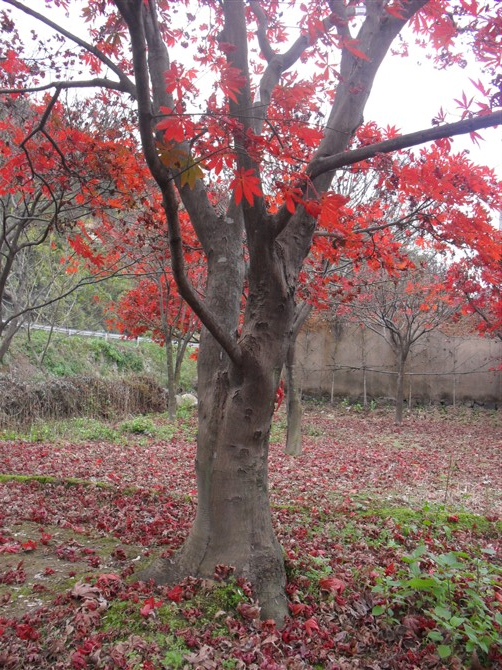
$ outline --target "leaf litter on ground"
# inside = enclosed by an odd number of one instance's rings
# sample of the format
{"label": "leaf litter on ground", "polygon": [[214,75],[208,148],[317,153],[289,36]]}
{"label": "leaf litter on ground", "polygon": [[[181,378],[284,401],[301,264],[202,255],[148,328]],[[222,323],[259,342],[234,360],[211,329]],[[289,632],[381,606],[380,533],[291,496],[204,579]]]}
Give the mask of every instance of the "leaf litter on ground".
{"label": "leaf litter on ground", "polygon": [[434,621],[434,593],[405,593],[407,562],[417,547],[426,547],[413,570],[438,575],[431,588],[455,588],[457,597],[474,597],[472,581],[443,575],[434,563],[435,558],[465,552],[488,575],[480,582],[478,610],[501,622],[502,575],[487,569],[495,564],[501,525],[500,417],[495,413],[442,413],[434,411],[410,415],[402,426],[394,426],[388,412],[351,412],[326,406],[309,407],[304,416],[303,454],[293,459],[283,452],[284,416],[276,416],[270,452],[270,487],[273,518],[286,558],[290,617],[281,631],[271,621],[261,621],[249,586],[232,576],[231,569],[221,568],[226,582],[188,579],[178,586],[156,587],[133,581],[139,566],[158,555],[171,556],[186,536],[196,509],[195,441],[182,428],[168,441],[129,438],[123,445],[95,442],[53,444],[11,441],[0,443],[2,474],[0,488],[0,668],[267,668],[391,669],[497,667],[502,651],[495,643],[487,645],[478,629],[474,633],[462,621],[460,634],[448,628],[453,616]]}

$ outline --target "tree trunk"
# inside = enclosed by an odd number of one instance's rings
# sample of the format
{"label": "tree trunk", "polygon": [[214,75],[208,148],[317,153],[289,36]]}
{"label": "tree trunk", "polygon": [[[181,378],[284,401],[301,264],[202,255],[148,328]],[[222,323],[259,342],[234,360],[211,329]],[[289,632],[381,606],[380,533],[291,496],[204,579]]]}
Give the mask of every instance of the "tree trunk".
{"label": "tree trunk", "polygon": [[171,335],[166,332],[165,335],[165,347],[166,357],[167,375],[168,397],[168,415],[170,420],[175,420],[177,408],[176,397],[175,375],[173,361],[173,345]]}
{"label": "tree trunk", "polygon": [[[267,270],[251,266],[244,324],[239,342],[243,362],[236,367],[206,329],[202,330],[198,361],[199,426],[196,463],[198,490],[198,503],[195,521],[185,544],[172,559],[154,563],[140,578],[151,578],[160,583],[174,583],[188,575],[212,578],[217,564],[232,565],[237,573],[250,581],[262,610],[262,617],[274,619],[281,626],[287,611],[283,555],[272,525],[268,495],[268,447],[276,390],[292,331],[294,311],[294,292],[286,290],[281,282],[272,278],[274,265],[270,264]],[[235,332],[238,323],[242,282],[236,274],[244,271],[240,244],[231,243],[229,236],[218,245],[217,234],[225,235],[225,229],[215,232],[214,253],[209,252],[207,299],[213,310],[218,313],[229,332]],[[235,265],[217,262],[231,254],[236,257]],[[213,262],[219,271],[212,272]],[[275,272],[282,278],[281,269]],[[263,276],[268,282],[263,287]]]}
{"label": "tree trunk", "polygon": [[21,327],[22,323],[20,319],[13,319],[1,334],[0,347],[0,364],[2,363],[5,356],[9,349],[13,339]]}
{"label": "tree trunk", "polygon": [[302,451],[302,435],[301,431],[302,411],[301,397],[296,380],[295,351],[296,339],[288,349],[286,360],[286,366],[287,406],[287,435],[285,452],[290,455],[295,456],[301,455]]}
{"label": "tree trunk", "polygon": [[295,355],[297,338],[300,330],[310,314],[312,310],[312,305],[304,302],[297,307],[291,335],[291,339],[286,356],[286,366],[287,408],[287,435],[285,452],[290,455],[296,456],[302,454],[302,437],[301,430],[302,412],[301,393],[298,387],[296,375]]}
{"label": "tree trunk", "polygon": [[[162,331],[164,336],[164,341],[166,360],[167,381],[168,401],[168,416],[170,420],[175,420],[177,408],[176,397],[175,374],[173,359],[173,347],[172,334],[173,330],[168,321],[167,307],[167,302],[168,296],[165,295],[165,288],[162,282],[162,273],[159,273],[156,279],[159,295],[159,307]],[[168,280],[166,277],[166,286],[169,286]]]}
{"label": "tree trunk", "polygon": [[174,368],[174,381],[176,389],[179,390],[181,382],[181,372],[183,363],[188,345],[195,332],[194,328],[190,328],[184,333],[178,335],[177,340],[176,352]]}
{"label": "tree trunk", "polygon": [[402,423],[403,416],[404,394],[404,371],[406,359],[405,355],[397,355],[397,368],[396,391],[395,421],[398,426]]}
{"label": "tree trunk", "polygon": [[217,564],[232,565],[238,575],[242,575],[252,583],[264,616],[281,624],[287,611],[285,592],[285,574],[282,552],[272,526],[268,496],[268,441],[273,411],[276,380],[270,371],[246,375],[242,380],[230,370],[216,375],[209,396],[206,389],[199,393],[200,423],[196,464],[198,487],[198,503],[196,517],[188,539],[174,559],[157,562],[140,577],[154,579],[157,583],[176,582],[189,574],[212,578]]}

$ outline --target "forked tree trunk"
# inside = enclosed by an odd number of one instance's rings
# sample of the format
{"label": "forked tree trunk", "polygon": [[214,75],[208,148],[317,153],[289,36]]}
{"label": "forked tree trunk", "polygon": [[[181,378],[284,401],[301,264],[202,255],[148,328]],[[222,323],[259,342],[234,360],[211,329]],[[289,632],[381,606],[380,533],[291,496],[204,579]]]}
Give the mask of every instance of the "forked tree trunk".
{"label": "forked tree trunk", "polygon": [[[152,137],[152,109],[149,86],[151,81],[154,109],[173,106],[173,100],[166,94],[165,71],[169,69],[169,57],[153,10],[155,4],[114,0],[130,31],[137,91],[140,132],[148,164],[161,190],[169,229],[174,276],[181,294],[215,336],[215,340],[204,331],[199,352],[199,431],[196,465],[199,497],[197,515],[188,539],[173,560],[154,564],[144,575],[160,582],[175,581],[186,575],[212,576],[217,564],[233,564],[237,572],[252,581],[265,618],[274,618],[280,626],[287,612],[284,561],[272,527],[268,497],[267,472],[268,442],[277,384],[292,337],[295,313],[295,292],[301,266],[310,248],[316,222],[299,206],[290,219],[269,216],[263,198],[239,205],[232,199],[225,217],[218,217],[208,198],[202,180],[196,180],[192,190],[177,177],[178,189],[208,261],[208,284],[203,304],[189,284],[183,267],[180,229],[172,174],[160,161]],[[334,172],[316,171],[315,160],[344,151],[360,123],[375,74],[391,42],[409,18],[382,17],[377,4],[364,20],[358,46],[369,58],[363,60],[344,50],[335,101],[328,120],[325,136],[312,163],[312,187],[305,191],[306,200],[328,190]],[[224,40],[235,46],[227,62],[248,78],[246,4],[243,0],[223,1]],[[243,130],[233,130],[236,145],[245,147],[252,100],[250,85],[244,85],[237,96],[229,100],[229,114],[243,123]],[[249,260],[246,307],[241,335],[236,338],[244,280],[243,243],[244,227]],[[258,171],[253,156],[239,152],[238,169]],[[266,98],[276,84],[259,88]],[[270,76],[277,84],[281,68]],[[185,152],[192,152],[187,140]],[[426,0],[415,0],[417,7]]]}
{"label": "forked tree trunk", "polygon": [[[278,284],[263,292],[254,289],[262,270],[251,267],[244,329],[239,340],[243,355],[241,366],[236,367],[206,329],[202,330],[198,361],[198,405],[199,423],[196,463],[198,498],[197,513],[189,535],[181,549],[170,559],[158,560],[138,577],[161,583],[176,583],[188,575],[212,578],[217,564],[232,565],[237,574],[250,580],[264,617],[274,619],[280,626],[287,614],[286,583],[283,555],[272,525],[268,495],[268,447],[276,390],[292,326],[294,308],[293,291],[285,296],[284,288]],[[239,237],[229,237],[221,225],[214,232],[208,252],[209,261],[207,302],[229,332],[235,332],[238,325],[244,267]],[[235,259],[233,263],[220,262],[229,258]],[[235,217],[234,226],[242,225]]]}

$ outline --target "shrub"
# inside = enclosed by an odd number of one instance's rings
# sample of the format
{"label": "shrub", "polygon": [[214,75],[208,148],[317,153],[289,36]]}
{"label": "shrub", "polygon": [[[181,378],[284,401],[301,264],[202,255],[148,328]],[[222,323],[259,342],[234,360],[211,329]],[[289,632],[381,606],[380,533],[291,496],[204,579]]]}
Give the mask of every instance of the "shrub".
{"label": "shrub", "polygon": [[42,382],[23,382],[8,376],[0,376],[0,427],[27,426],[39,421],[84,416],[106,418],[165,411],[168,407],[165,391],[153,380],[145,376],[107,380],[92,376],[80,376],[50,379]]}

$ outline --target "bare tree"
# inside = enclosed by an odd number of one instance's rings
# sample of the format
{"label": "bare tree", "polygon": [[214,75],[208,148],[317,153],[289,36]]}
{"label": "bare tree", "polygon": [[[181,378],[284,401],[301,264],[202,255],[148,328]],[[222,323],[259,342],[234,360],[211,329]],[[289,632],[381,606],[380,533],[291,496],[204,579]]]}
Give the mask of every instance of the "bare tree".
{"label": "bare tree", "polygon": [[350,307],[351,317],[358,320],[388,343],[394,354],[396,370],[395,401],[395,424],[402,424],[403,414],[405,366],[412,347],[421,337],[445,324],[459,309],[459,304],[453,300],[445,284],[446,270],[441,268],[433,259],[421,261],[416,268],[409,268],[400,273],[398,277],[389,277],[385,270],[376,271],[364,270],[360,279],[361,291]]}

